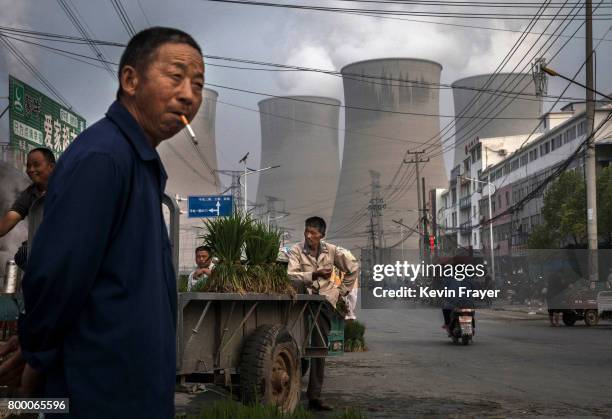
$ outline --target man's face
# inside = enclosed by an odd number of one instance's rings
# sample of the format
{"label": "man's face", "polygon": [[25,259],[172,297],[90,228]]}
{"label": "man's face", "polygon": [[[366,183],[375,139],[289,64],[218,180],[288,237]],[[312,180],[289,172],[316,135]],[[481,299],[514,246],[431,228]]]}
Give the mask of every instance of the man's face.
{"label": "man's face", "polygon": [[37,186],[46,187],[49,178],[54,168],[54,164],[48,162],[43,153],[39,151],[35,151],[28,155],[27,160],[26,173],[34,184]]}
{"label": "man's face", "polygon": [[320,242],[324,236],[317,228],[311,227],[306,227],[304,233],[305,240],[308,247],[312,249],[318,248]]}
{"label": "man's face", "polygon": [[124,94],[132,97],[135,105],[136,119],[155,146],[164,140],[173,136],[185,126],[179,116],[184,115],[191,121],[199,109],[202,99],[202,92],[204,84],[204,65],[202,56],[197,50],[186,44],[178,43],[166,43],[159,47],[152,57],[147,69],[142,71],[134,70],[135,76],[124,90]]}
{"label": "man's face", "polygon": [[210,258],[208,251],[204,250],[196,252],[196,263],[198,267],[198,268],[202,268],[206,267]]}

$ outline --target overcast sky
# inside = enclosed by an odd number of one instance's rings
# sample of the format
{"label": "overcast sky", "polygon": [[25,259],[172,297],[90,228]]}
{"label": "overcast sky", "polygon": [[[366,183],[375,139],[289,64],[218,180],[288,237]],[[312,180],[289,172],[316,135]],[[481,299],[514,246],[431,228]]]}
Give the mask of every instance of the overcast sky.
{"label": "overcast sky", "polygon": [[[187,31],[198,40],[206,54],[336,70],[354,61],[388,57],[410,57],[434,60],[443,66],[442,83],[451,83],[459,78],[494,71],[520,34],[514,32],[494,31],[334,13],[215,3],[202,0],[180,0],[174,1],[142,0],[122,0],[137,31],[151,25],[173,26]],[[89,125],[101,118],[114,97],[118,82],[105,71],[62,57],[39,48],[13,41],[87,121]],[[329,96],[344,101],[341,78],[326,75],[298,72],[271,72],[230,69],[207,65],[205,78],[208,83],[280,95],[297,94]],[[219,103],[217,107],[217,144],[219,168],[237,169],[237,160],[248,150],[254,158],[250,165],[258,167],[260,143],[259,114]],[[71,35],[79,34],[56,1],[0,0],[0,25]],[[94,37],[98,39],[126,43],[129,38],[110,1],[70,0]],[[584,39],[579,38],[570,41],[550,66],[562,73],[572,76],[584,60]],[[8,72],[45,92],[49,93],[4,49],[0,47],[0,96],[7,96]],[[604,41],[597,51],[597,85],[600,90],[612,92],[612,42]],[[257,102],[266,97],[216,88],[222,102],[257,109]],[[485,26],[503,29],[522,30],[527,21],[437,19],[445,23]],[[441,90],[440,114],[453,114],[452,97],[450,90]],[[59,43],[48,43],[53,46],[92,56],[91,50],[83,46]],[[322,4],[340,7],[358,7],[359,3],[301,0],[302,4]],[[110,61],[118,62],[122,48],[100,47]],[[595,22],[594,35],[597,39],[608,30],[609,21]],[[565,84],[551,79],[548,94],[559,94]],[[5,141],[8,136],[7,116],[0,121],[0,139]],[[521,53],[525,53],[538,36],[530,35]],[[568,95],[584,96],[578,88],[570,88]],[[566,39],[562,38],[546,56],[550,57]],[[533,31],[541,31],[548,22],[541,22]],[[570,35],[578,25],[571,25],[564,33]],[[232,63],[211,60],[207,63],[228,64]],[[381,7],[375,4],[364,3],[363,7]],[[511,71],[515,61],[504,68]],[[449,121],[441,118],[441,126]],[[582,29],[577,36],[585,35]]]}

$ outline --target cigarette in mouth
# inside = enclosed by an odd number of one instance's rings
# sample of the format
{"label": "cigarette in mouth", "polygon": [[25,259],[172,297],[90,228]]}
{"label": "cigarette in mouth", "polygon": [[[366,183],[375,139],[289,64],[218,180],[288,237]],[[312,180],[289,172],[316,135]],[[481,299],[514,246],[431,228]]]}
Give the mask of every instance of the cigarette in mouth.
{"label": "cigarette in mouth", "polygon": [[180,115],[180,118],[186,127],[191,138],[194,144],[198,144],[195,134],[188,121],[185,115]]}

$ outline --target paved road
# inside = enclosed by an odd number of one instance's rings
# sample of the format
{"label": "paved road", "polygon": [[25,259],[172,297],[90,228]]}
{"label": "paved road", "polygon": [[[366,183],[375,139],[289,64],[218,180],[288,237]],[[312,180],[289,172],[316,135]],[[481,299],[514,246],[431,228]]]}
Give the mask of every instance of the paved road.
{"label": "paved road", "polygon": [[329,361],[324,391],[325,397],[339,407],[358,407],[371,418],[430,417],[612,417],[612,324],[608,323],[592,328],[582,326],[550,328],[545,316],[499,311],[479,311],[477,315],[477,333],[474,344],[466,347],[452,344],[440,328],[442,321],[441,312],[432,310],[361,310],[359,319],[367,325],[366,338],[369,352],[353,353]]}

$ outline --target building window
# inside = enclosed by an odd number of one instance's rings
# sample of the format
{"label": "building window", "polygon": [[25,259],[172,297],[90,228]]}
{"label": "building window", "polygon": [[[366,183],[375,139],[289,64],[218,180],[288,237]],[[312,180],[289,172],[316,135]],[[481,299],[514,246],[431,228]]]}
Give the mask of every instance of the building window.
{"label": "building window", "polygon": [[479,144],[476,149],[477,161],[481,160],[481,145]]}
{"label": "building window", "polygon": [[518,158],[512,161],[510,166],[510,170],[513,171],[517,170],[519,167],[519,160]]}
{"label": "building window", "polygon": [[565,144],[575,139],[576,137],[576,126],[573,126],[571,127],[563,133],[563,143]]}
{"label": "building window", "polygon": [[536,148],[529,151],[529,161],[531,162],[537,159],[538,157],[538,149]]}
{"label": "building window", "polygon": [[579,135],[583,135],[586,134],[586,121],[583,121],[578,124],[578,130],[577,134]]}
{"label": "building window", "polygon": [[528,156],[526,152],[525,154],[521,155],[520,160],[520,165],[521,167],[526,165],[528,162]]}
{"label": "building window", "polygon": [[506,202],[506,207],[510,206],[510,195],[509,191],[507,191],[505,192]]}
{"label": "building window", "polygon": [[540,155],[542,156],[549,153],[550,151],[549,145],[550,146],[549,142],[546,142],[540,146]]}
{"label": "building window", "polygon": [[456,227],[457,225],[457,216],[456,212],[453,212],[452,215],[452,227]]}

